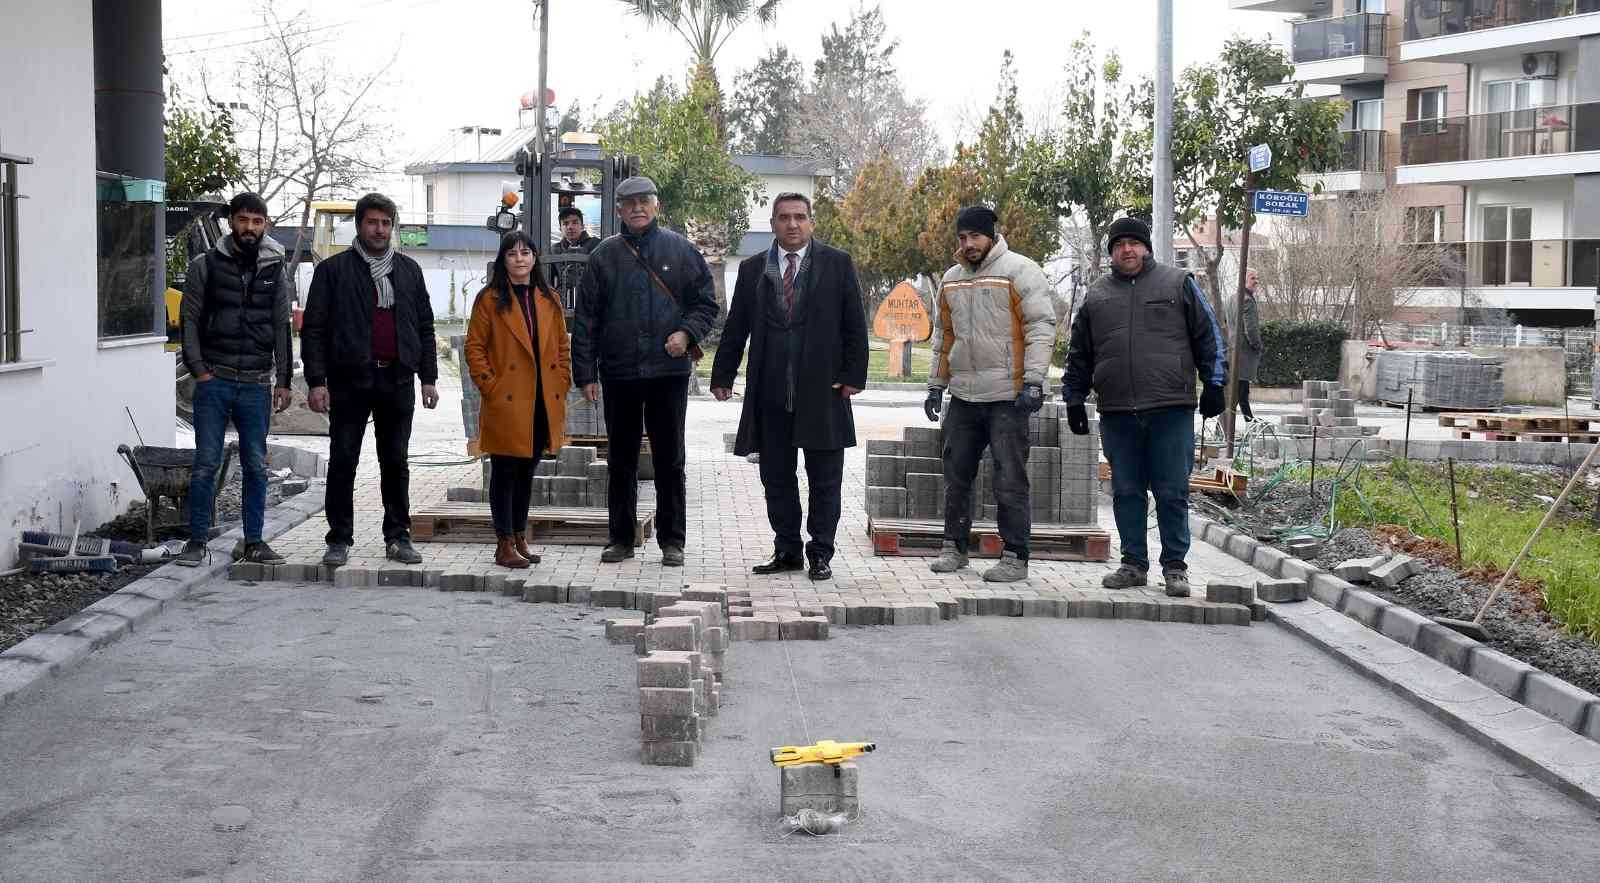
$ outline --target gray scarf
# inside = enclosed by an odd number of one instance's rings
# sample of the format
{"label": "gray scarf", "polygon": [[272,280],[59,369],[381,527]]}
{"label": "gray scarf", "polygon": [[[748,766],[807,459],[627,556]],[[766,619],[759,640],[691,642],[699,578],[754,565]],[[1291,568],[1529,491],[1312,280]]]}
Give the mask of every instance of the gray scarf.
{"label": "gray scarf", "polygon": [[357,243],[357,250],[369,265],[369,270],[377,290],[377,308],[388,310],[394,307],[394,291],[390,278],[393,259],[395,253],[392,242],[382,255],[375,257],[368,254],[363,246]]}

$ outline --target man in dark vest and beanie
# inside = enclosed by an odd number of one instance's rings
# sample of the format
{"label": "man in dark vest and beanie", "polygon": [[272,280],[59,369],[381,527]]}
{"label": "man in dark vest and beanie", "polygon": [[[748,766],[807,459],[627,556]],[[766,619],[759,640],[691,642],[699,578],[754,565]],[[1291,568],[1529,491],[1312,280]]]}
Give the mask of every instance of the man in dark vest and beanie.
{"label": "man in dark vest and beanie", "polygon": [[291,293],[282,246],[266,234],[270,225],[266,203],[255,193],[240,193],[229,203],[228,216],[230,230],[211,251],[194,259],[188,267],[180,310],[185,364],[194,379],[193,408],[196,447],[188,496],[190,536],[176,563],[195,567],[204,560],[213,516],[214,485],[221,462],[225,432],[230,420],[237,431],[243,478],[242,510],[244,537],[233,554],[234,559],[269,565],[284,561],[262,539],[267,484],[266,441],[272,412],[282,412],[291,403]]}
{"label": "man in dark vest and beanie", "polygon": [[[829,580],[839,517],[845,449],[856,444],[850,399],[867,385],[868,340],[858,278],[850,255],[812,238],[814,226],[809,198],[799,193],[781,193],[772,202],[774,242],[766,252],[746,258],[740,265],[733,301],[712,370],[711,391],[719,401],[728,401],[748,339],[750,343],[750,366],[734,453],[742,457],[757,450],[769,521],[775,535],[773,556],[752,569],[760,575],[807,569],[811,581]],[[803,448],[809,489],[809,546],[801,545],[801,509],[796,471],[798,455]]]}
{"label": "man in dark vest and beanie", "polygon": [[1182,598],[1190,594],[1185,558],[1189,547],[1188,484],[1194,457],[1194,419],[1197,377],[1202,389],[1198,404],[1203,418],[1215,417],[1224,410],[1227,375],[1227,349],[1208,301],[1187,271],[1154,262],[1149,226],[1134,217],[1114,221],[1107,235],[1113,270],[1092,284],[1072,324],[1063,390],[1071,431],[1082,436],[1089,432],[1085,400],[1092,389],[1097,398],[1103,449],[1112,469],[1113,508],[1122,550],[1121,567],[1101,581],[1106,588],[1120,589],[1146,585],[1149,566],[1147,542],[1147,492],[1155,496],[1166,595]]}
{"label": "man in dark vest and beanie", "polygon": [[353,489],[367,422],[373,425],[384,513],[382,524],[386,558],[409,565],[423,561],[410,539],[409,496],[409,444],[419,379],[423,406],[430,409],[438,405],[436,340],[430,300],[419,264],[396,249],[392,240],[398,211],[395,203],[379,193],[364,195],[355,205],[356,240],[349,249],[316,265],[300,335],[311,410],[330,413],[330,458],[326,489],[327,545],[323,565],[342,566],[354,541]]}
{"label": "man in dark vest and beanie", "polygon": [[1036,262],[1012,250],[996,231],[996,212],[982,205],[963,208],[957,218],[958,262],[945,273],[939,289],[932,341],[932,362],[925,413],[929,420],[938,421],[947,387],[951,397],[942,425],[942,454],[945,491],[945,532],[940,556],[929,565],[935,573],[951,573],[967,566],[972,514],[972,486],[986,448],[992,455],[999,532],[1004,543],[1001,561],[982,575],[989,583],[1027,580],[1031,529],[1030,488],[1027,474],[1029,417],[1043,406],[1043,387],[1056,327],[1051,286]]}

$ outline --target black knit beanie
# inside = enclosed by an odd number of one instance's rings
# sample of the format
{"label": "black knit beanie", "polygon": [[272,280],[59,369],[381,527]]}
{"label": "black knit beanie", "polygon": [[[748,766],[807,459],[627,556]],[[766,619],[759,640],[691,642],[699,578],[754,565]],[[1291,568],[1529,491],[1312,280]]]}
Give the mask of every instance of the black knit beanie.
{"label": "black knit beanie", "polygon": [[1149,227],[1143,221],[1133,217],[1124,217],[1114,221],[1109,229],[1107,237],[1107,244],[1108,254],[1112,250],[1119,239],[1131,237],[1143,243],[1149,251],[1153,251],[1153,247]]}
{"label": "black knit beanie", "polygon": [[956,220],[956,229],[958,234],[963,231],[978,233],[991,239],[995,239],[995,225],[998,217],[993,210],[985,206],[976,205],[963,208],[959,213]]}

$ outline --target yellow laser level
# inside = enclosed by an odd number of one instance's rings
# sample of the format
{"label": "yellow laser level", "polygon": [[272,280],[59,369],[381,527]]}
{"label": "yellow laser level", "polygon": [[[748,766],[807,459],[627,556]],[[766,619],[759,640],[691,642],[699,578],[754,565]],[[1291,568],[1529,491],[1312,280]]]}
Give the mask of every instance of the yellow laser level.
{"label": "yellow laser level", "polygon": [[876,750],[875,742],[838,742],[831,740],[821,740],[813,745],[805,746],[784,746],[770,749],[771,763],[780,767],[787,767],[810,763],[820,763],[836,766],[849,759]]}

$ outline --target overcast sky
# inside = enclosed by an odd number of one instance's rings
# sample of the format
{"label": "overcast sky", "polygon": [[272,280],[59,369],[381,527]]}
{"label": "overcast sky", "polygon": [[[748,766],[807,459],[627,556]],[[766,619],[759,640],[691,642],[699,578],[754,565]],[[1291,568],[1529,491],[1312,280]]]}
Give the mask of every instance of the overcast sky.
{"label": "overcast sky", "polygon": [[[396,169],[438,143],[450,129],[468,125],[514,127],[518,97],[537,83],[537,43],[530,0],[354,0],[344,3],[308,3],[295,21],[326,41],[352,73],[385,60],[399,47],[388,98],[396,131],[391,148]],[[1133,75],[1154,71],[1154,0],[881,0],[890,36],[899,37],[898,66],[912,94],[928,102],[931,123],[947,149],[984,110],[995,91],[996,72],[1006,48],[1015,53],[1024,107],[1031,112],[1047,108],[1061,83],[1063,51],[1078,32],[1087,28],[1101,47],[1117,49]],[[598,103],[605,108],[649,86],[659,74],[682,78],[690,55],[678,34],[649,28],[616,0],[553,0],[549,83],[561,108],[576,98],[586,111]],[[239,45],[260,37],[258,3],[239,0],[165,0],[164,33],[169,60],[180,75],[201,63],[223,67],[245,50]],[[859,0],[787,0],[773,26],[746,25],[724,48],[716,63],[724,88],[731,91],[734,76],[775,45],[786,44],[809,68],[819,53],[820,36],[832,22],[845,22]],[[1176,67],[1212,59],[1225,39],[1236,33],[1284,37],[1279,15],[1228,11],[1228,0],[1176,0]],[[296,2],[272,2],[279,15],[294,15]]]}

